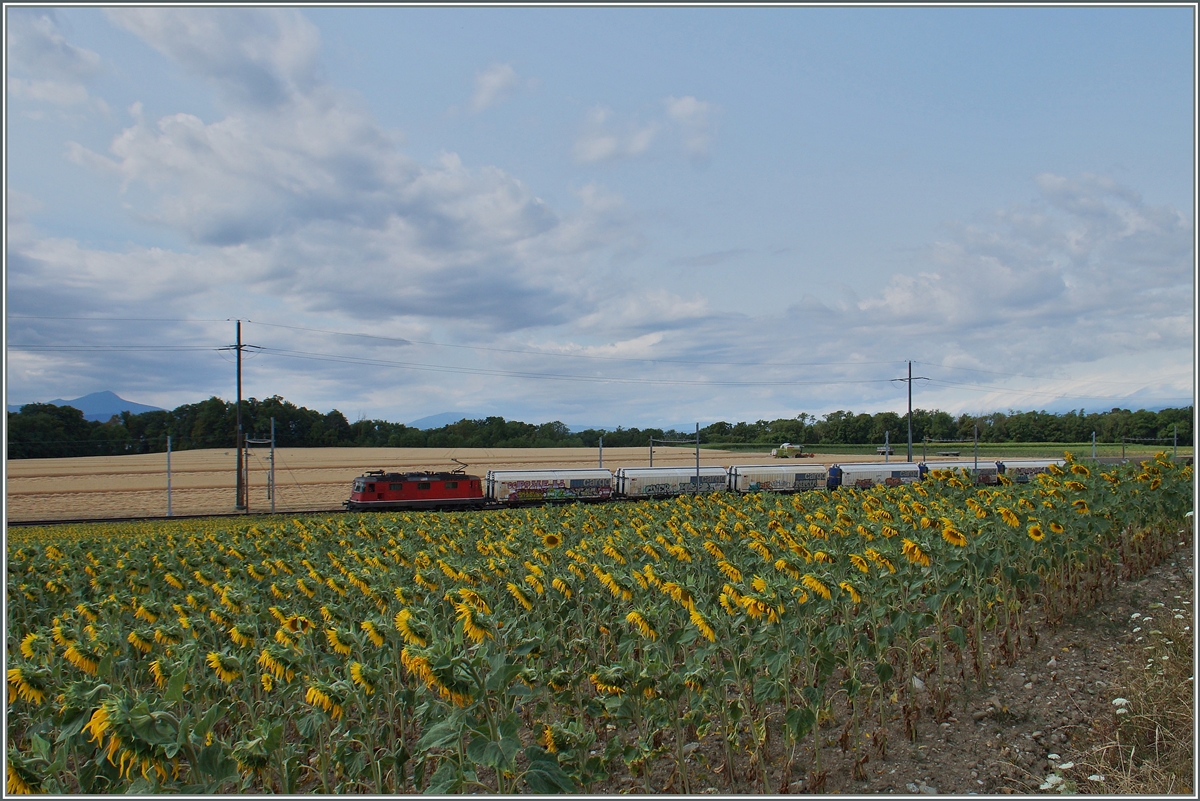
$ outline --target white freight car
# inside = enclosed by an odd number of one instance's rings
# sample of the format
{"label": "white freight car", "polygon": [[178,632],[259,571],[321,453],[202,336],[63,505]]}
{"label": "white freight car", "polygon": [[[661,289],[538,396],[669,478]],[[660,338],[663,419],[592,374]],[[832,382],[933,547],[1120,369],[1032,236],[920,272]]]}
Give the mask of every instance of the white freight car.
{"label": "white freight car", "polygon": [[1044,459],[1042,460],[1004,460],[998,463],[1001,473],[1013,481],[1019,483],[1025,483],[1029,481],[1031,476],[1040,473],[1045,472],[1050,465],[1055,465],[1061,468],[1067,463],[1062,459]]}
{"label": "white freight car", "polygon": [[967,474],[972,477],[974,484],[981,484],[994,485],[998,483],[997,477],[1000,467],[1000,462],[980,460],[976,466],[975,460],[960,460],[958,461],[936,462],[927,462],[926,466],[928,470],[951,470],[957,474],[959,470],[966,470]]}
{"label": "white freight car", "polygon": [[[616,494],[629,498],[670,496],[697,493],[697,472],[695,468],[678,467],[648,468],[619,468],[614,475]],[[710,492],[726,490],[728,482],[728,471],[723,467],[700,467],[699,472],[699,492]]]}
{"label": "white freight car", "polygon": [[926,472],[926,465],[915,463],[855,463],[830,466],[828,485],[831,488],[842,486],[857,488],[867,488],[881,484],[889,486],[896,486],[921,480]]}
{"label": "white freight car", "polygon": [[613,475],[608,469],[592,469],[530,470],[500,470],[488,471],[485,478],[485,498],[507,504],[607,500],[613,495]]}
{"label": "white freight car", "polygon": [[796,492],[826,487],[827,473],[825,466],[820,464],[800,465],[793,464],[787,465],[771,464],[773,465],[740,465],[729,468],[729,488],[742,493],[763,491],[778,492]]}

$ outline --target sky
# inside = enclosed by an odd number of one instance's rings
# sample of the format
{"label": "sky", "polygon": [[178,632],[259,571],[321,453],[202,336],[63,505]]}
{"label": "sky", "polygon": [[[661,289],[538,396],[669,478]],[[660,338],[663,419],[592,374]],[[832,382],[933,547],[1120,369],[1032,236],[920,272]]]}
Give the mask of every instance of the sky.
{"label": "sky", "polygon": [[5,6],[5,395],[11,405],[106,391],[163,408],[236,395],[235,320],[242,320],[243,398],[279,396],[308,408],[400,423],[446,412],[583,426],[675,426],[907,408],[910,360],[914,408],[964,412],[1177,407],[1193,404],[1196,366],[1195,15],[1194,7],[322,8],[42,8]]}

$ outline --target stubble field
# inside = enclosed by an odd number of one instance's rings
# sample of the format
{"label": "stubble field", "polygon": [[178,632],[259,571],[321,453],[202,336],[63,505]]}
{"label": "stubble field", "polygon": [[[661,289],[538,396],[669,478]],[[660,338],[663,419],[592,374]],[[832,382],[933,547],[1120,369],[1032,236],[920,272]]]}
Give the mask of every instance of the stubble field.
{"label": "stubble field", "polygon": [[[7,463],[7,522],[161,516],[167,513],[167,470],[166,453],[128,456],[14,460]],[[457,468],[454,458],[468,465],[468,472],[482,476],[491,469],[533,469],[597,467],[600,456],[595,448],[502,449],[460,448],[285,448],[276,450],[276,511],[284,512],[335,510],[348,498],[351,481],[366,470],[451,470]],[[207,449],[175,452],[171,456],[171,510],[174,515],[222,514],[235,511],[236,450]],[[272,506],[268,496],[269,448],[249,452],[249,512],[267,512]],[[740,453],[701,449],[701,466],[725,466],[773,461],[768,453]],[[648,448],[605,448],[604,463],[608,468],[648,466]],[[694,448],[655,448],[654,466],[695,465]],[[868,461],[871,457],[821,454],[804,462]]]}

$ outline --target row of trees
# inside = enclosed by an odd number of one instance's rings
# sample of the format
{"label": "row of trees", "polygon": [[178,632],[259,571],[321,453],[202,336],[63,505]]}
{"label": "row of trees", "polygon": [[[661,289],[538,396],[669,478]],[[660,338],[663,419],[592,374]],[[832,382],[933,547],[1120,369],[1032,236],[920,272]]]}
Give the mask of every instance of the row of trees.
{"label": "row of trees", "polygon": [[[274,396],[261,401],[253,398],[242,402],[242,422],[248,439],[268,439],[274,417],[276,445],[280,447],[597,447],[601,436],[608,447],[647,446],[650,439],[691,440],[695,433],[653,428],[590,429],[573,433],[560,421],[536,425],[495,417],[463,421],[428,431],[380,420],[350,421],[337,409],[323,414]],[[235,447],[237,404],[214,398],[170,410],[131,414],[126,412],[105,422],[86,421],[78,408],[30,403],[8,414],[8,459],[165,452],[169,435],[173,450]],[[1115,409],[1097,413],[1016,412],[953,416],[943,411],[913,410],[913,440],[971,440],[976,425],[982,442],[1085,442],[1095,430],[1098,442],[1118,442],[1125,438],[1171,437],[1176,426],[1180,444],[1192,444],[1192,407],[1157,411]],[[907,417],[895,413],[859,414],[839,410],[818,418],[803,412],[795,418],[766,421],[713,424],[700,429],[701,443],[777,444],[785,441],[806,445],[883,443],[886,434],[894,444],[907,440]]]}
{"label": "row of trees", "polygon": [[[1171,438],[1177,429],[1180,444],[1192,444],[1193,408],[1189,407],[1153,411],[1114,408],[1110,411],[1087,413],[1083,410],[1054,414],[1043,411],[996,413],[978,416],[965,414],[955,417],[944,411],[914,409],[912,417],[913,441],[918,442],[928,437],[932,441],[973,440],[977,428],[980,442],[1089,442],[1094,431],[1098,442],[1116,443],[1125,438]],[[820,419],[802,412],[794,419],[735,424],[719,423],[701,429],[701,441],[741,443],[766,443],[785,441],[801,444],[882,444],[887,436],[892,443],[907,441],[908,416],[889,412],[871,414],[837,411],[825,415]]]}

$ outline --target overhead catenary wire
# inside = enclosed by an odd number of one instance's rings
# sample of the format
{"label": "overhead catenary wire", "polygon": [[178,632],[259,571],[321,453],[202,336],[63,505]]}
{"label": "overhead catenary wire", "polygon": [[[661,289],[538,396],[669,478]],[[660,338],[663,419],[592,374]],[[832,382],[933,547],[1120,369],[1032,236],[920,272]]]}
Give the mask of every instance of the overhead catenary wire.
{"label": "overhead catenary wire", "polygon": [[[362,356],[263,347],[256,355],[271,355],[287,358],[387,367],[419,371],[529,379],[620,384],[747,387],[885,384],[889,379],[756,380],[677,379],[590,375],[453,366],[444,364],[378,359]],[[895,360],[881,361],[779,362],[732,362],[611,356],[445,343],[247,320],[242,322],[268,327],[370,339],[397,343],[546,357],[557,357],[612,362],[719,367],[832,368],[895,364]],[[198,352],[223,350],[215,345],[183,345],[131,343],[9,345],[9,352],[81,352]],[[999,392],[1021,397],[1072,398],[1110,402],[1125,400],[1125,395],[1082,395],[1050,389],[1023,389],[959,382],[931,377],[931,383],[976,392]],[[1075,381],[1090,384],[1145,386],[1144,382],[1111,381],[1102,379],[1051,379],[979,368],[957,367],[913,360],[913,363],[946,370],[957,370],[1056,383]],[[48,315],[8,315],[15,319],[55,319],[97,322],[114,321],[199,323],[228,321],[214,319],[52,316]],[[1190,401],[1192,397],[1181,395],[1151,399],[1158,401]]]}
{"label": "overhead catenary wire", "polygon": [[403,344],[417,344],[448,348],[529,355],[610,361],[695,365],[732,366],[770,366],[793,367],[848,366],[893,364],[895,360],[887,361],[800,362],[772,362],[750,361],[726,362],[707,360],[694,360],[636,357],[605,356],[594,354],[567,353],[542,350],[492,347],[488,346],[453,344],[399,337],[387,337],[376,335],[338,331],[256,321],[253,324],[278,328],[372,339]]}
{"label": "overhead catenary wire", "polygon": [[1090,383],[1114,384],[1143,386],[1145,382],[1123,381],[1117,381],[1104,379],[1049,378],[1042,376],[1033,376],[1025,374],[956,366],[945,365],[936,363],[913,360],[913,364],[939,368],[940,369],[976,372],[1012,378],[1022,378],[1040,381],[1050,381],[1063,382],[1085,380]]}
{"label": "overhead catenary wire", "polygon": [[609,383],[706,386],[780,386],[887,383],[890,379],[866,379],[803,381],[799,380],[764,381],[735,381],[631,378],[499,370],[486,368],[455,367],[396,361],[264,347],[261,353],[289,358],[389,367],[422,371],[550,380],[575,381],[594,383]]}
{"label": "overhead catenary wire", "polygon": [[[1087,400],[1117,401],[1131,399],[1127,396],[1096,396],[1082,395],[1075,393],[1055,394],[1051,391],[1045,390],[1020,390],[1009,388],[949,381],[942,379],[929,379],[931,383],[957,387],[968,391],[981,392],[1001,392],[1013,395],[1034,396],[1042,396],[1052,398],[1065,398]],[[1153,399],[1163,401],[1168,400],[1175,401],[1182,400],[1191,401],[1195,399],[1191,396],[1167,396]]]}

